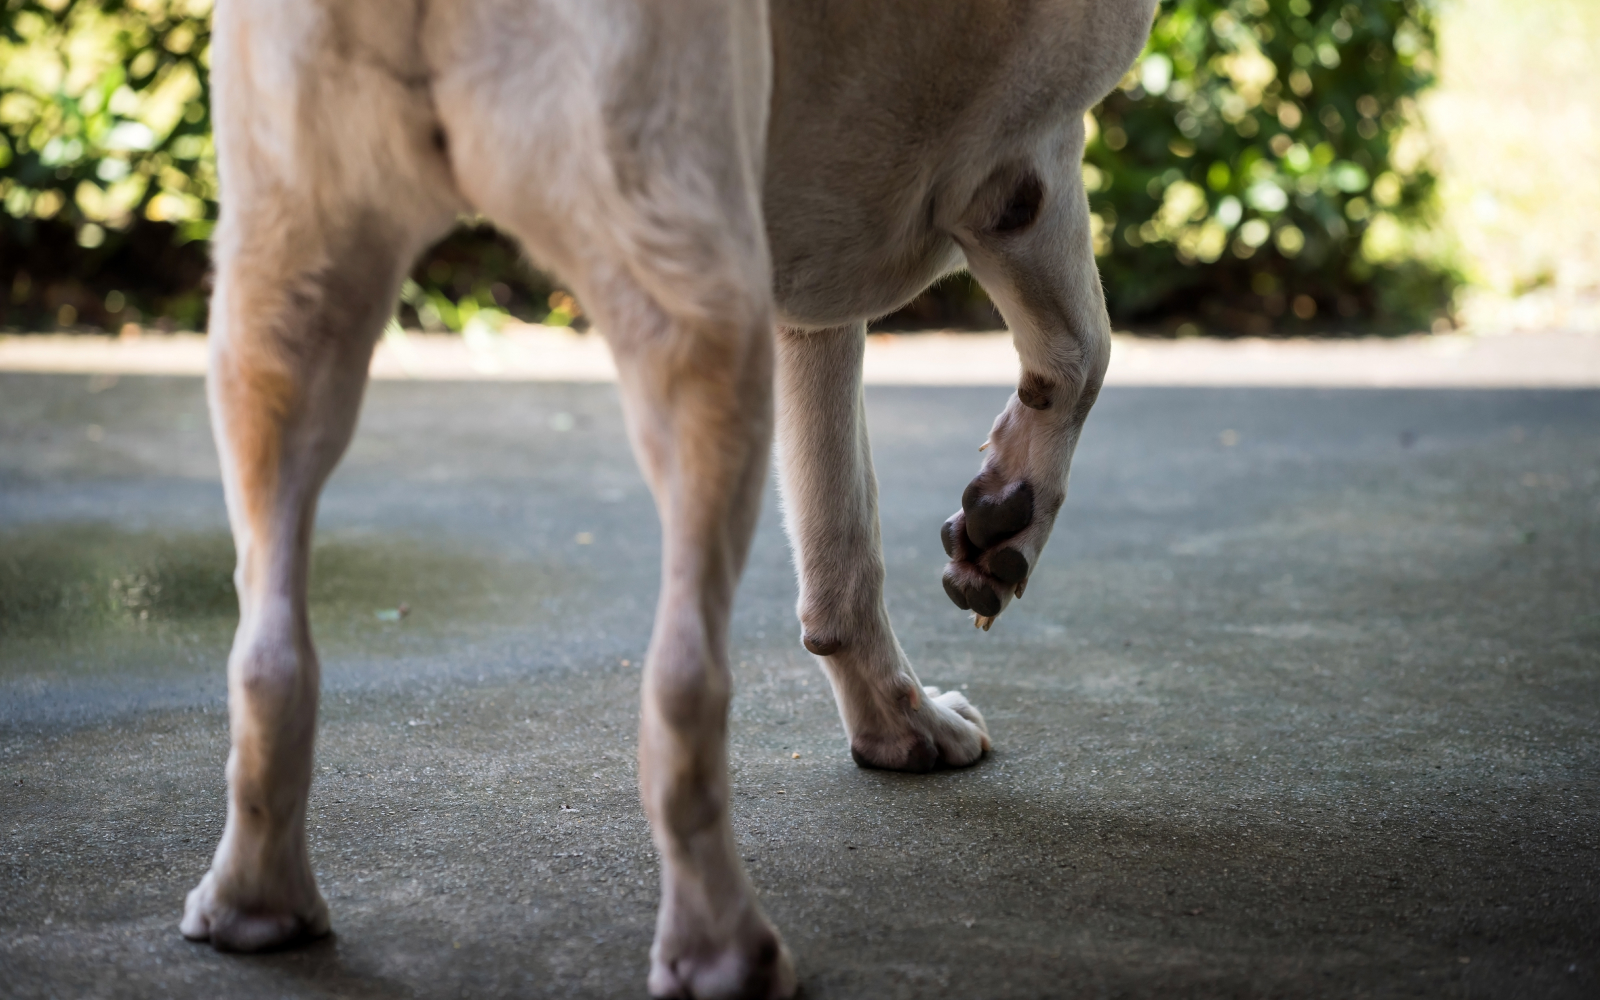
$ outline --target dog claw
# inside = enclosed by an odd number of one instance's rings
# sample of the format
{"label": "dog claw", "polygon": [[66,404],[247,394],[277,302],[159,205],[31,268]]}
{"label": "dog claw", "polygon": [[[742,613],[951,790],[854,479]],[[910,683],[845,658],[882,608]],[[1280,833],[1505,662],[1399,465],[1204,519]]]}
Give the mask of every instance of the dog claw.
{"label": "dog claw", "polygon": [[975,628],[980,628],[984,631],[987,632],[995,621],[997,616],[975,615],[974,620]]}

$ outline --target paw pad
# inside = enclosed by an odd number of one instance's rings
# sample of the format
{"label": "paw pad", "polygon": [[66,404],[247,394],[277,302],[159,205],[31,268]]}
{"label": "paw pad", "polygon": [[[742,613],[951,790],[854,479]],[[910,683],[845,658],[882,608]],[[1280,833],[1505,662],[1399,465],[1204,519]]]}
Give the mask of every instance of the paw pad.
{"label": "paw pad", "polygon": [[1002,583],[1012,585],[1018,584],[1026,578],[1029,568],[1028,560],[1022,553],[1012,548],[1004,548],[988,556],[989,572]]}
{"label": "paw pad", "polygon": [[947,569],[943,581],[944,589],[954,604],[963,610],[972,610],[981,615],[992,616],[999,614],[1002,603],[1000,595],[986,584],[964,584],[954,578],[952,570]]}
{"label": "paw pad", "polygon": [[1033,518],[1033,492],[1031,484],[1025,481],[1013,484],[997,496],[984,496],[978,482],[974,481],[967,487],[963,497],[963,507],[966,514],[966,534],[968,540],[976,550],[981,551],[1022,531]]}
{"label": "paw pad", "polygon": [[1017,394],[1019,401],[1029,408],[1036,410],[1046,410],[1051,407],[1056,386],[1052,380],[1031,372],[1024,374],[1018,385]]}
{"label": "paw pad", "polygon": [[948,557],[953,559],[958,557],[957,547],[959,539],[958,532],[958,518],[952,517],[943,523],[940,529],[940,537],[943,549]]}
{"label": "paw pad", "polygon": [[997,492],[985,494],[985,477],[980,476],[969,484],[963,495],[962,510],[945,522],[940,531],[941,542],[950,561],[945,570],[942,583],[949,598],[957,607],[974,612],[980,627],[984,627],[1002,612],[1008,597],[1020,597],[1032,567],[1025,545],[1007,542],[1033,525],[1036,511],[1033,486],[1027,481],[1017,481]]}
{"label": "paw pad", "polygon": [[843,646],[842,640],[832,637],[817,636],[808,632],[803,634],[802,641],[805,648],[814,655],[827,657],[837,653]]}

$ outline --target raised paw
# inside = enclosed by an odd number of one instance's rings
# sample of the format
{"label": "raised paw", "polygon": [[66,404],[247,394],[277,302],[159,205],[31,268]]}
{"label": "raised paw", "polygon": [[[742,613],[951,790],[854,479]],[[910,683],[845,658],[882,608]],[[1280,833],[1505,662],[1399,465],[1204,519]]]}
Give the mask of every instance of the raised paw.
{"label": "raised paw", "polygon": [[229,903],[219,891],[214,872],[207,872],[198,886],[188,894],[180,931],[185,938],[194,941],[208,941],[217,950],[233,952],[257,952],[287,948],[326,936],[331,931],[327,905],[313,887],[308,902],[298,906],[281,903],[274,905]]}
{"label": "raised paw", "polygon": [[939,766],[964,767],[976,762],[992,746],[982,714],[958,691],[941,692],[938,687],[924,686],[919,693],[913,686],[902,699],[901,710],[884,712],[870,725],[861,726],[851,733],[851,753],[858,766],[920,773],[932,770]]}
{"label": "raised paw", "polygon": [[1013,598],[1021,597],[1049,524],[1037,531],[1033,487],[1026,481],[1013,483],[994,493],[983,493],[981,477],[968,486],[961,511],[951,517],[941,528],[941,540],[949,560],[941,579],[947,595],[957,607],[974,612],[977,625],[987,628]]}
{"label": "raised paw", "polygon": [[1015,398],[997,420],[985,447],[990,452],[983,468],[962,493],[962,508],[941,526],[941,542],[949,559],[941,583],[955,606],[973,612],[975,624],[986,630],[1013,599],[1022,597],[1065,495],[1065,481],[1072,443],[1071,436],[1062,434],[1053,414]]}

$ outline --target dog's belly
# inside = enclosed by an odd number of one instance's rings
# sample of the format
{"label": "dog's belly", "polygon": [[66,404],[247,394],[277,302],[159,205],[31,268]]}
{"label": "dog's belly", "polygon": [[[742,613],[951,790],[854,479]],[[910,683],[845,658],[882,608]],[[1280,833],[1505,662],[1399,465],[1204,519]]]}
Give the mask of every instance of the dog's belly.
{"label": "dog's belly", "polygon": [[780,322],[788,326],[816,328],[838,326],[880,317],[904,306],[939,277],[965,267],[965,259],[952,239],[933,232],[920,233],[907,244],[883,244],[881,236],[846,225],[826,234],[808,226],[792,240],[769,226],[769,238],[773,253],[775,302]]}
{"label": "dog's belly", "polygon": [[[908,0],[818,5],[806,0],[773,0],[774,77],[764,182],[764,206],[779,321],[802,327],[838,326],[884,315],[907,303],[938,277],[965,266],[965,259],[949,234],[936,227],[932,209],[939,163],[950,151],[940,137],[948,136],[971,98],[964,72],[929,73],[946,59],[920,59],[884,42],[902,35]],[[925,47],[939,49],[938,38],[960,27],[960,17],[918,37]]]}

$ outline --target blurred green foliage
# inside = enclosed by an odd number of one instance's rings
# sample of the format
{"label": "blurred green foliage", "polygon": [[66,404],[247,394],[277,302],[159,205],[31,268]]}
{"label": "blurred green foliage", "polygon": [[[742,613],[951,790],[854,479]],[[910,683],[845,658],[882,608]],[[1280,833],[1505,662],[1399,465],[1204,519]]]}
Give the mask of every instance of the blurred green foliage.
{"label": "blurred green foliage", "polygon": [[[0,203],[0,259],[10,290],[0,288],[0,323],[36,320],[42,310],[69,327],[77,318],[104,323],[138,304],[187,326],[202,319],[205,264],[203,245],[183,251],[185,245],[206,239],[215,216],[216,181],[211,148],[205,57],[209,35],[209,0],[0,0]],[[128,288],[91,289],[96,277],[115,272]]]}
{"label": "blurred green foliage", "polygon": [[[1414,97],[1431,82],[1434,36],[1431,0],[1164,0],[1145,56],[1090,118],[1084,175],[1094,216],[1096,246],[1113,318],[1136,328],[1235,333],[1428,324],[1449,299],[1451,274],[1420,250],[1415,234],[1428,224],[1434,182],[1415,121]],[[115,326],[155,318],[184,327],[203,322],[207,236],[216,216],[216,181],[210,140],[206,75],[209,0],[0,0],[0,327]],[[458,331],[506,316],[560,323],[581,319],[571,297],[524,266],[511,242],[482,225],[458,231],[417,264],[403,296],[401,321]],[[974,283],[964,278],[943,283],[884,326],[990,325],[994,316]]]}
{"label": "blurred green foliage", "polygon": [[91,248],[102,244],[105,227],[122,228],[137,214],[155,221],[182,221],[185,238],[206,238],[215,210],[216,182],[211,153],[206,65],[209,2],[134,4],[113,0],[43,3],[36,0],[6,0],[0,103],[0,152],[8,229],[24,232],[35,221],[59,215],[84,227],[80,242]]}
{"label": "blurred green foliage", "polygon": [[1162,5],[1146,53],[1092,116],[1084,173],[1094,218],[1096,248],[1113,318],[1123,323],[1237,332],[1323,328],[1358,320],[1382,326],[1426,326],[1448,300],[1452,276],[1417,253],[1411,233],[1428,222],[1434,183],[1416,124],[1415,96],[1433,80],[1434,24],[1428,0],[1170,0]]}
{"label": "blurred green foliage", "polygon": [[[210,0],[0,0],[0,326],[17,329],[104,328],[151,321],[180,328],[195,328],[204,322],[209,235],[217,217],[217,183],[211,139],[207,66]],[[494,326],[510,311],[520,317],[565,325],[582,319],[572,298],[521,263],[514,245],[485,225],[465,227],[431,250],[406,285],[401,321],[434,329],[462,331],[473,321]]]}

